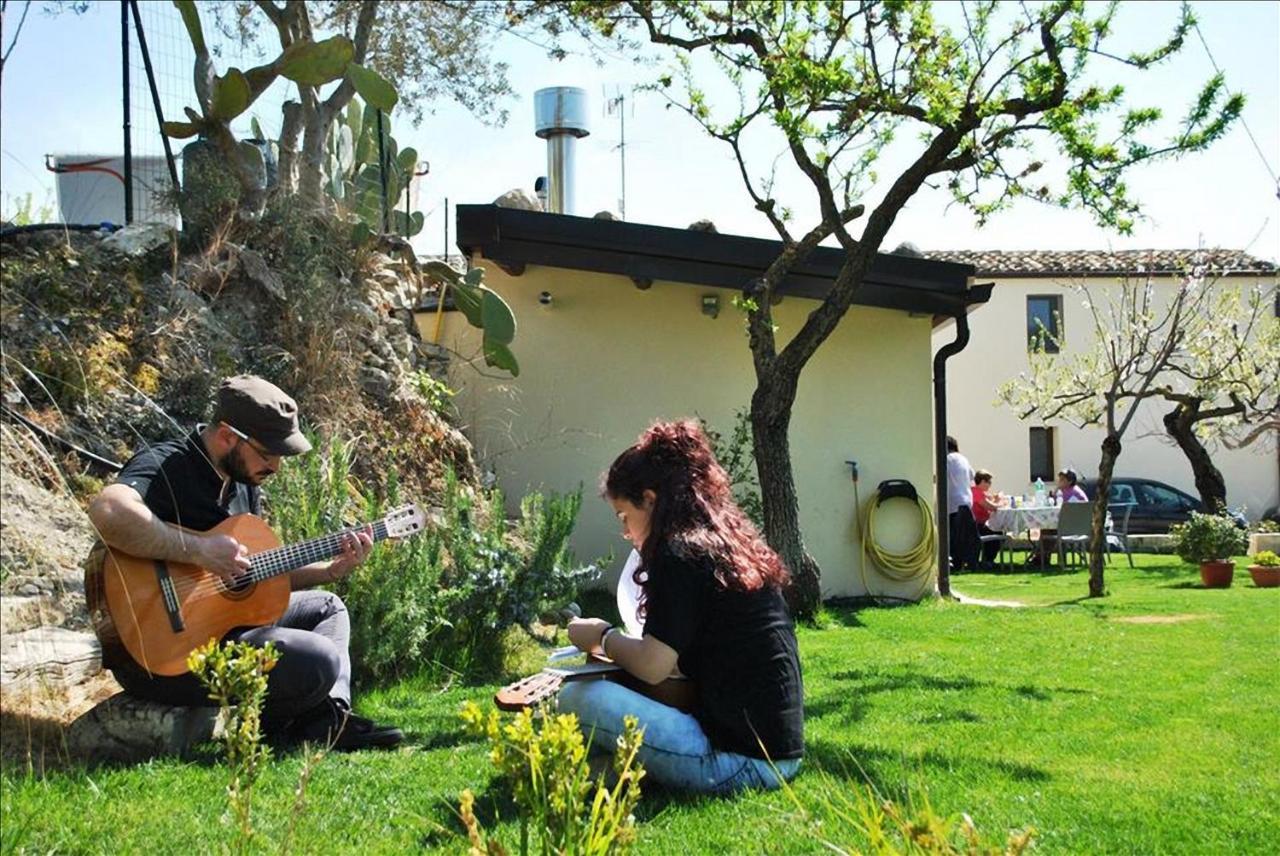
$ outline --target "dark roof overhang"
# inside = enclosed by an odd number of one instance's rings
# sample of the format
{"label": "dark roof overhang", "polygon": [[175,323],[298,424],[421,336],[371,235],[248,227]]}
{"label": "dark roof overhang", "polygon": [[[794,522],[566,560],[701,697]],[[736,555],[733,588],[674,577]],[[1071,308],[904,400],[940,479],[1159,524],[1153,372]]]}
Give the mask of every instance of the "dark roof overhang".
{"label": "dark roof overhang", "polygon": [[[476,252],[512,271],[530,264],[622,275],[640,283],[664,280],[703,286],[742,290],[759,277],[783,249],[779,241],[499,207],[494,205],[461,205],[457,207],[457,246],[468,256]],[[878,253],[855,300],[855,304],[951,318],[990,298],[990,287],[969,288],[975,270],[971,265]],[[820,300],[827,294],[846,256],[840,248],[820,247],[793,270],[780,287],[780,294]]]}

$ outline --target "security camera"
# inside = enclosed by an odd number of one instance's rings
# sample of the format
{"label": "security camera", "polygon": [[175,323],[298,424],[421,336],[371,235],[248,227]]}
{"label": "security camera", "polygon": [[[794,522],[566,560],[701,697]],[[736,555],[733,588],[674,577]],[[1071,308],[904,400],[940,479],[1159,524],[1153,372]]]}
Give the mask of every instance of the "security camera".
{"label": "security camera", "polygon": [[539,295],[538,299],[540,304],[544,306],[550,306],[553,300],[551,292],[547,291],[542,291]]}

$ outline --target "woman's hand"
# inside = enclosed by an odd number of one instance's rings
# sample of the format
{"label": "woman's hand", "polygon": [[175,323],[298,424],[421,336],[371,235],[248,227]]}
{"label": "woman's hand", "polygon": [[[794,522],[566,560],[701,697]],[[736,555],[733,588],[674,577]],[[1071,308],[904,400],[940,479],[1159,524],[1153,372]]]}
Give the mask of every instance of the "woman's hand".
{"label": "woman's hand", "polygon": [[598,618],[578,618],[569,622],[567,630],[570,641],[578,648],[587,653],[601,653],[600,645],[603,634],[611,626],[609,622]]}

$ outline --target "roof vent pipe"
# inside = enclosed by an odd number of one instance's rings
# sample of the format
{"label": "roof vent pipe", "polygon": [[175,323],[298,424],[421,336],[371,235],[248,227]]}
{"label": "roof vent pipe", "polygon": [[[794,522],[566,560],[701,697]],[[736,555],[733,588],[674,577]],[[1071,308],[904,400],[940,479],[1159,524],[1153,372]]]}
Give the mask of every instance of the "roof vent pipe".
{"label": "roof vent pipe", "polygon": [[587,125],[587,98],[585,90],[575,87],[551,87],[538,90],[534,94],[535,132],[538,137],[547,140],[547,174],[549,186],[546,210],[552,213],[573,214],[575,206],[574,191],[574,159],[576,139],[587,136],[589,132]]}

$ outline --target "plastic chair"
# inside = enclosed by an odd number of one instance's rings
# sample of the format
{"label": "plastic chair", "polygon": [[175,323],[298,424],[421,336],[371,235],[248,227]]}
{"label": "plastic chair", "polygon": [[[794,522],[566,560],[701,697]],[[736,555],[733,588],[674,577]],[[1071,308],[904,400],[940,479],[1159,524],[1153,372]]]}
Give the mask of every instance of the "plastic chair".
{"label": "plastic chair", "polygon": [[[984,535],[979,535],[980,548],[985,544],[998,541],[1000,544],[1000,548],[997,554],[997,561],[998,565],[1007,569],[1011,567],[1013,554],[1011,540],[1008,534],[1003,532],[993,532],[992,534]],[[1008,553],[1008,563],[1005,559],[1006,549]],[[980,556],[984,555],[984,551],[980,550]]]}
{"label": "plastic chair", "polygon": [[1110,547],[1114,545],[1119,546],[1123,549],[1127,557],[1130,568],[1134,568],[1128,531],[1130,514],[1136,503],[1127,502],[1123,503],[1108,504],[1108,510],[1112,515],[1113,525],[1118,518],[1119,522],[1118,529],[1114,528],[1107,534],[1108,554],[1108,562],[1110,559]]}
{"label": "plastic chair", "polygon": [[1091,536],[1093,507],[1091,502],[1064,503],[1059,512],[1057,541],[1059,566],[1065,568],[1067,550],[1070,549],[1071,553],[1083,557]]}

